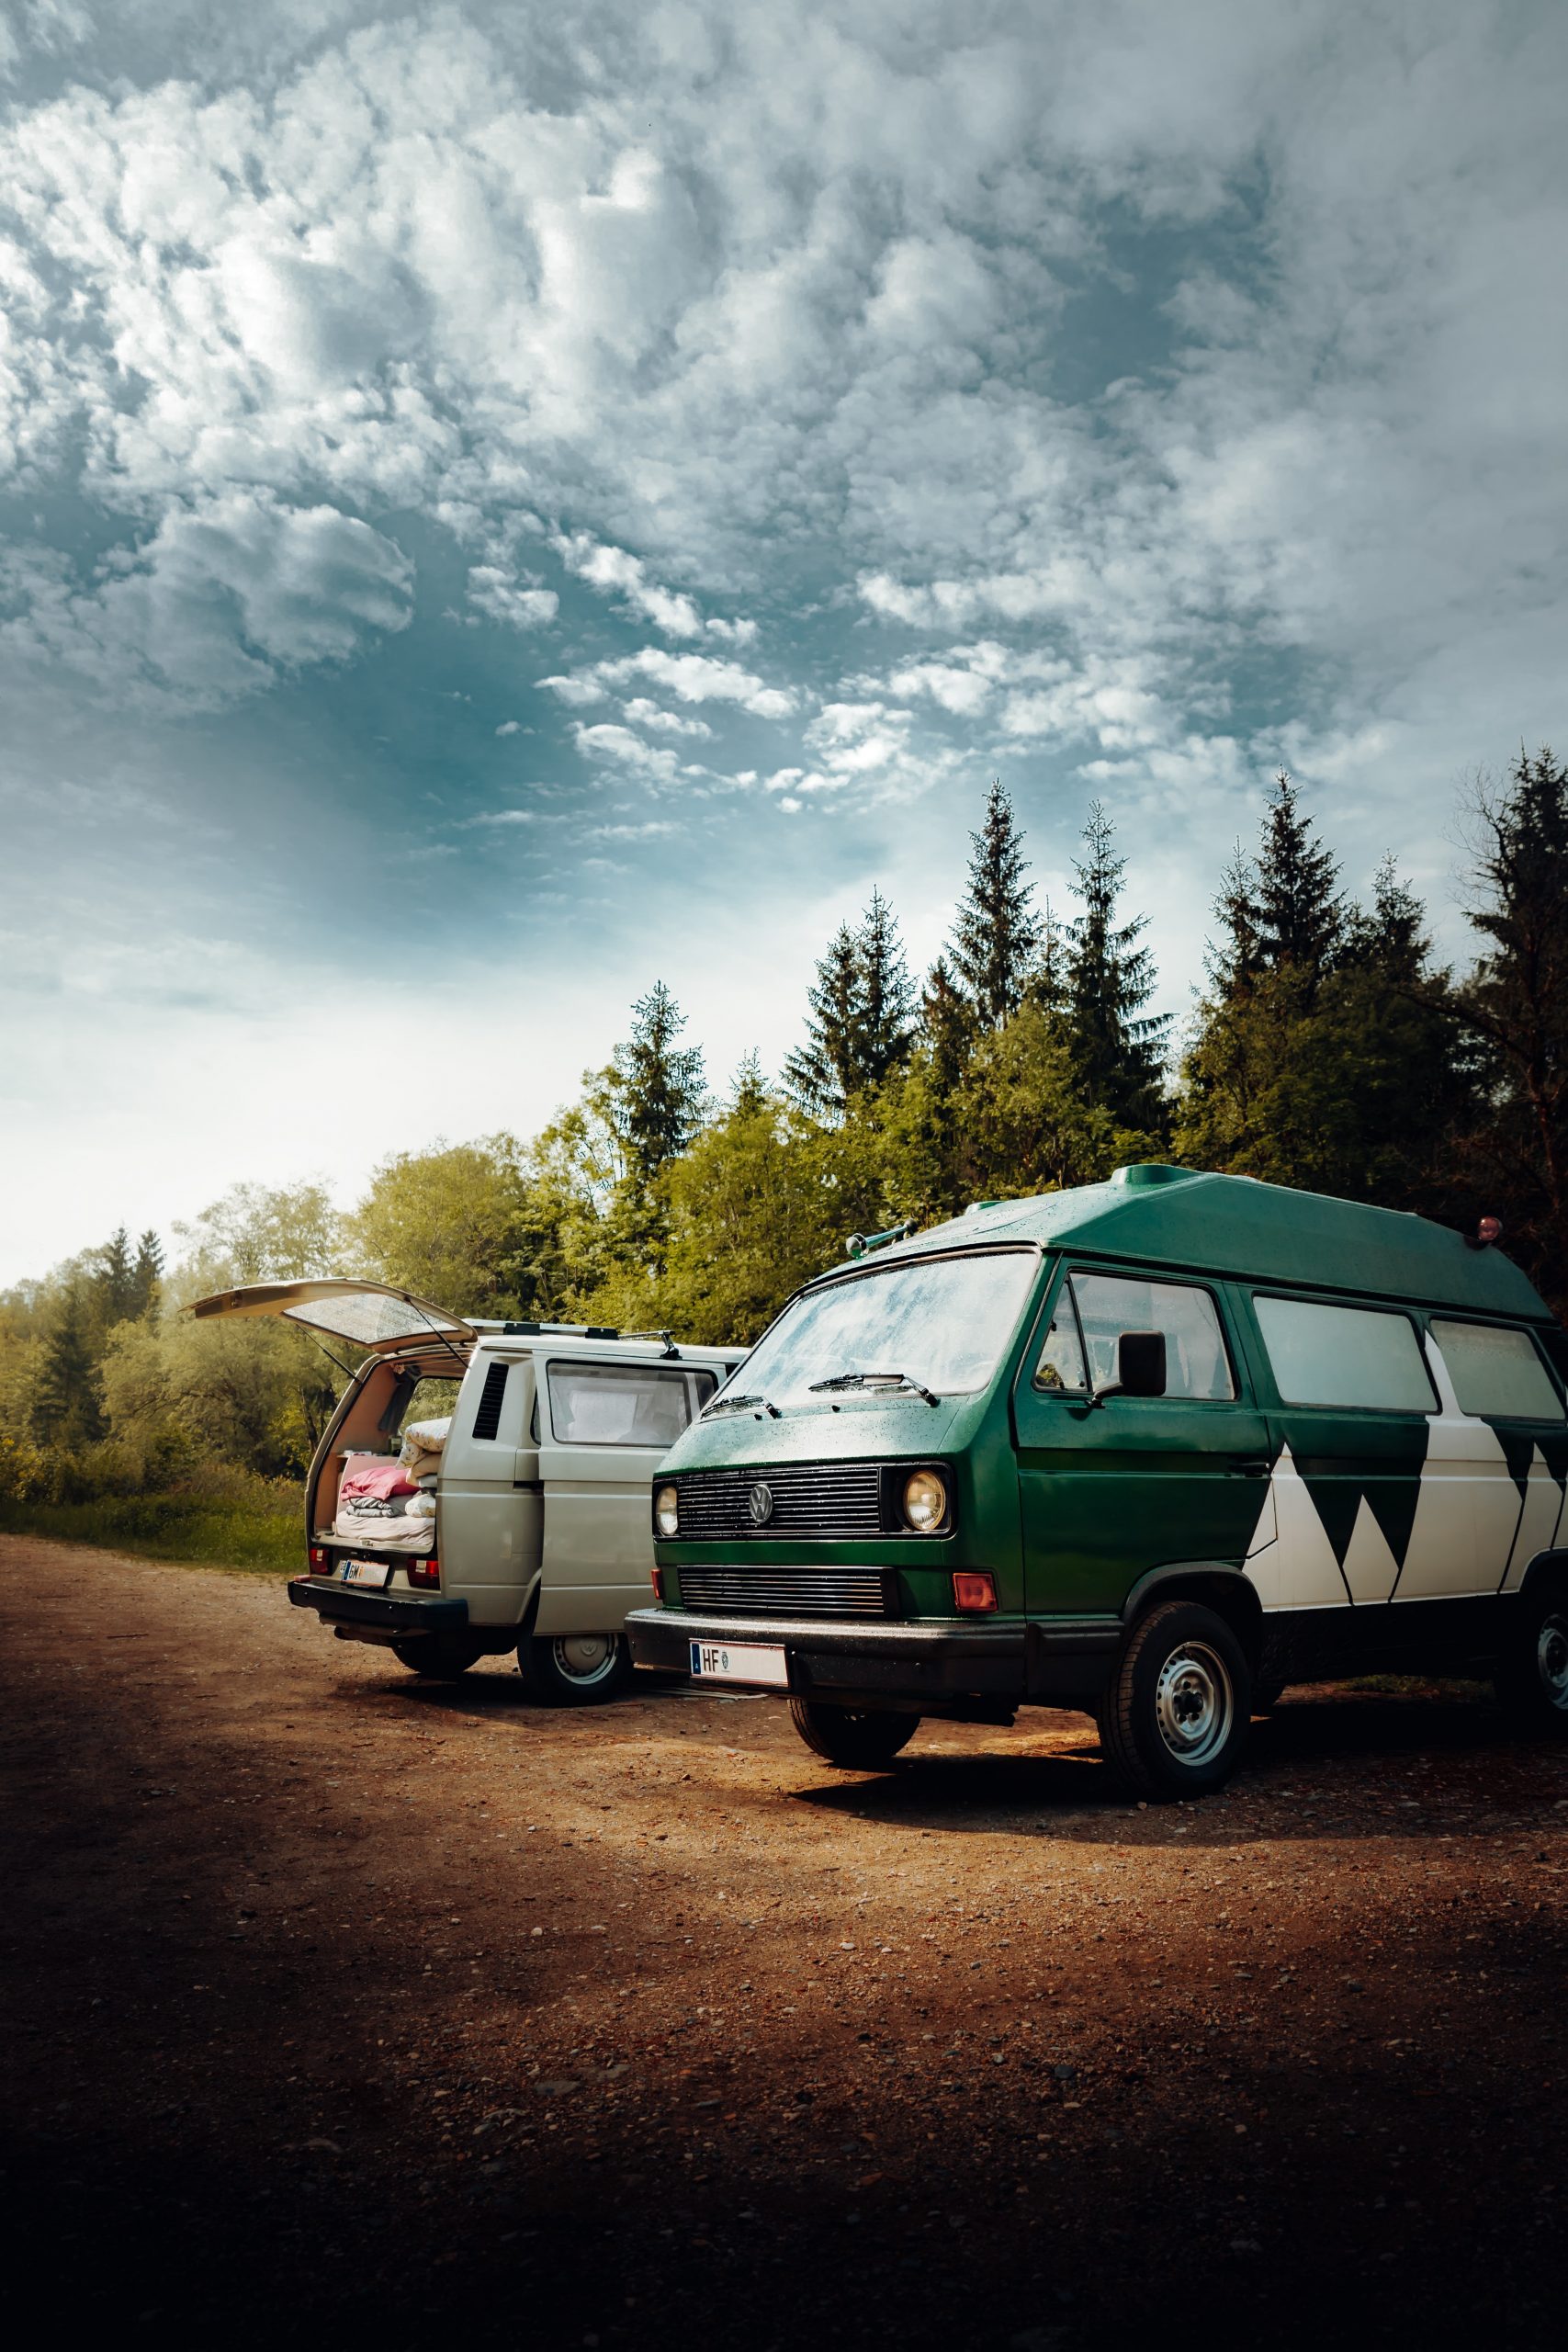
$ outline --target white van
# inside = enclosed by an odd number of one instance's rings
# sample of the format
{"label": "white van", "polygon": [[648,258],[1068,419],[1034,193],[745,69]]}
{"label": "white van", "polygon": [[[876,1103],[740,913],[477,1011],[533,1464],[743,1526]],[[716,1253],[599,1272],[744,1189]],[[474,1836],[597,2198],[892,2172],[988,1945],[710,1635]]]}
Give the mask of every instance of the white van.
{"label": "white van", "polygon": [[[480,1657],[516,1651],[520,1669],[537,1694],[561,1704],[602,1702],[626,1687],[633,1667],[623,1628],[627,1610],[649,1597],[653,1562],[649,1485],[661,1457],[743,1357],[744,1351],[677,1346],[666,1334],[626,1336],[597,1327],[470,1320],[388,1284],[336,1279],[250,1285],[199,1301],[189,1311],[197,1317],[276,1316],[365,1353],[314,1455],[306,1485],[307,1572],[289,1580],[290,1601],[316,1611],[339,1637],[385,1645],[410,1670],[441,1679],[460,1675]],[[383,1526],[343,1501],[344,1486],[396,1490]],[[403,1442],[415,1426],[430,1442]]]}

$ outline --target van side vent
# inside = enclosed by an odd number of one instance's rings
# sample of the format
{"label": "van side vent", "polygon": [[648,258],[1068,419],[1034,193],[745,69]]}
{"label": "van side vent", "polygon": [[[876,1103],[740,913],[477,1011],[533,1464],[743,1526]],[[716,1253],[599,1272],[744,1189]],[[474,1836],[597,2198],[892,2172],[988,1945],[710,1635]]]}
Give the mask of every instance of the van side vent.
{"label": "van side vent", "polygon": [[509,1367],[504,1362],[492,1362],[488,1367],[473,1425],[472,1434],[477,1440],[494,1440],[497,1435]]}

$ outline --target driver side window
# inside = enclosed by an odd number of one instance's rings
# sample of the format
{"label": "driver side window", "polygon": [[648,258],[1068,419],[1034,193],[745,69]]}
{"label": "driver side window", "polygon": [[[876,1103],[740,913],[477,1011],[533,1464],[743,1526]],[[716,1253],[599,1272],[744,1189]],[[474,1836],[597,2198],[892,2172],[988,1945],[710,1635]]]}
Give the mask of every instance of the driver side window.
{"label": "driver side window", "polygon": [[1214,1303],[1207,1291],[1193,1286],[1078,1270],[1063,1283],[1034,1376],[1034,1385],[1044,1392],[1081,1396],[1117,1378],[1117,1342],[1123,1332],[1160,1331],[1167,1342],[1167,1398],[1212,1401],[1233,1399],[1236,1391]]}

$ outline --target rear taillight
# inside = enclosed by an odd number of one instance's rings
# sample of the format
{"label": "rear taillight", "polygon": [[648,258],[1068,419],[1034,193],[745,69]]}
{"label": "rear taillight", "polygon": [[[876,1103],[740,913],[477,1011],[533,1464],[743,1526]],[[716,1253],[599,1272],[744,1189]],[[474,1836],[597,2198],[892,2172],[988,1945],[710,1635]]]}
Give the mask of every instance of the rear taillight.
{"label": "rear taillight", "polygon": [[329,1555],[324,1547],[312,1546],[308,1549],[308,1565],[310,1573],[317,1575],[330,1573]]}
{"label": "rear taillight", "polygon": [[661,1605],[664,1600],[664,1589],[663,1572],[660,1566],[655,1566],[651,1571],[651,1583],[655,1601]]}
{"label": "rear taillight", "polygon": [[424,1588],[437,1588],[440,1581],[440,1566],[438,1558],[433,1556],[411,1559],[407,1568],[408,1580],[411,1586]]}
{"label": "rear taillight", "polygon": [[997,1611],[998,1601],[994,1578],[988,1572],[957,1571],[953,1574],[953,1600],[957,1611],[967,1613],[982,1613]]}

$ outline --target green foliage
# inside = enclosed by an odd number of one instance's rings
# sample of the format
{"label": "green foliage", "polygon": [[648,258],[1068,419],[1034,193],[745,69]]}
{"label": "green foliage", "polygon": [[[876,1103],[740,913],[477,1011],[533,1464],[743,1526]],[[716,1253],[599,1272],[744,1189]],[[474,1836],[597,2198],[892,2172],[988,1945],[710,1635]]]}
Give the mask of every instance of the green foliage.
{"label": "green foliage", "polygon": [[[1068,926],[1064,988],[1066,1039],[1071,1063],[1085,1101],[1122,1125],[1157,1133],[1164,1125],[1161,1074],[1170,1019],[1142,1013],[1156,986],[1152,956],[1137,943],[1147,923],[1142,915],[1122,925],[1115,919],[1126,862],[1112,854],[1113,830],[1100,802],[1095,802],[1084,832],[1087,857],[1075,865],[1084,911]],[[1041,994],[1048,1003],[1053,992],[1043,988]]]}
{"label": "green foliage", "polygon": [[346,1225],[348,1244],[365,1272],[458,1312],[496,1317],[516,1312],[520,1291],[546,1280],[552,1227],[543,1198],[526,1172],[516,1139],[503,1133],[469,1143],[393,1156],[377,1168],[367,1194]]}

